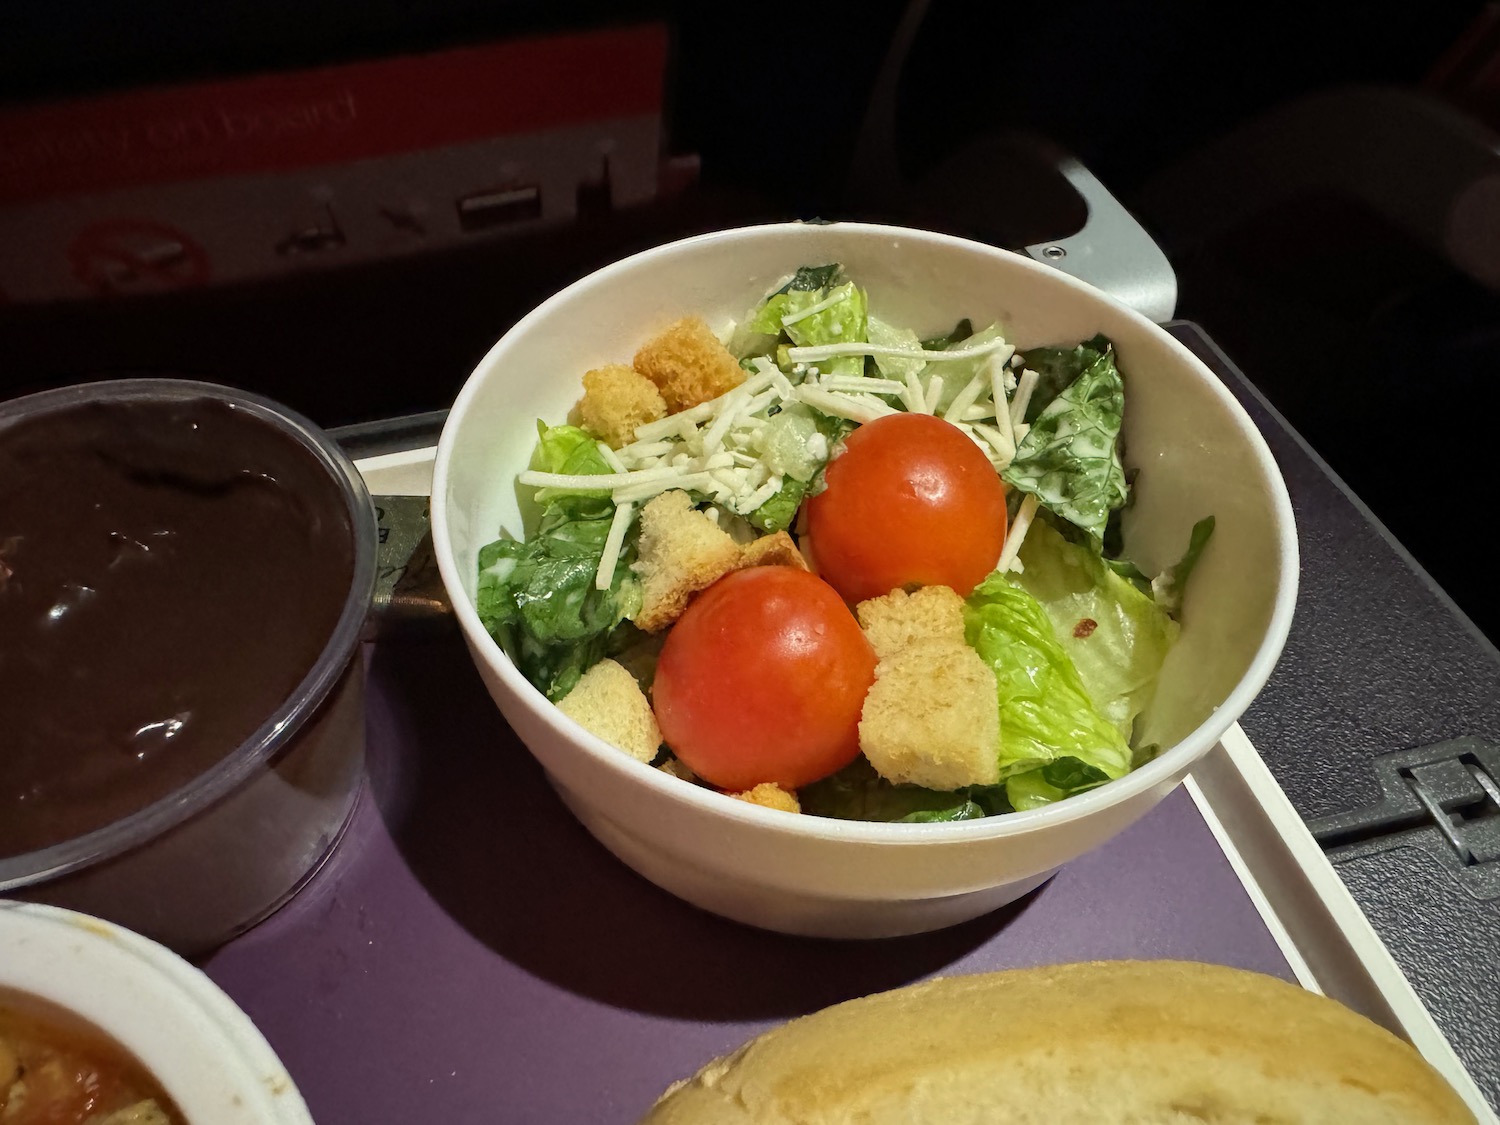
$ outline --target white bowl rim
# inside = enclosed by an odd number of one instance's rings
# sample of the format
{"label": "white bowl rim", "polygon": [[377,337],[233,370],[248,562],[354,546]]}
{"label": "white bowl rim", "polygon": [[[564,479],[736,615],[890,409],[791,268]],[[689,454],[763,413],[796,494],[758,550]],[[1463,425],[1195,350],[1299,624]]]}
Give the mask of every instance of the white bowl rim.
{"label": "white bowl rim", "polygon": [[[298,1089],[275,1052],[246,1013],[203,972],[167,948],[139,934],[90,915],[39,903],[0,900],[0,989],[33,996],[64,1009],[103,1031],[137,1058],[174,1099],[190,1122],[203,1121],[201,1100],[223,1103],[226,1091],[245,1112],[235,1119],[272,1125],[313,1125],[313,1120]],[[201,1048],[222,1063],[217,1078],[194,1068],[190,1074],[179,1059],[180,1047],[160,1037],[163,1013],[193,1024]],[[119,1025],[124,1000],[100,1001],[97,989],[128,979],[150,996],[154,1010],[132,1010],[129,1030]],[[67,973],[50,973],[43,979],[25,975],[65,957]],[[23,952],[28,939],[34,942],[32,955]]]}
{"label": "white bowl rim", "polygon": [[[957,236],[884,224],[839,221],[832,223],[781,222],[731,228],[676,240],[635,254],[594,271],[559,291],[514,324],[489,350],[466,381],[448,414],[435,454],[430,507],[433,541],[440,572],[471,650],[482,653],[501,680],[564,740],[572,743],[626,783],[636,783],[700,809],[735,821],[798,835],[867,845],[908,846],[968,842],[1013,836],[1078,820],[1170,781],[1210,749],[1245,710],[1267,682],[1289,634],[1297,598],[1299,557],[1294,511],[1276,460],[1249,414],[1218,377],[1178,340],[1129,306],[1086,283],[1012,251]],[[1267,629],[1246,672],[1221,705],[1178,743],[1123,777],[1042,808],[955,822],[921,823],[868,822],[801,815],[755,805],[672,776],[630,757],[569,719],[521,674],[482,625],[471,599],[467,597],[451,545],[445,498],[457,434],[486,372],[498,364],[514,341],[580,291],[608,284],[653,258],[669,256],[687,247],[795,231],[833,228],[869,237],[898,238],[1009,258],[1015,267],[1109,305],[1155,337],[1188,366],[1197,370],[1214,396],[1239,425],[1271,490],[1278,531],[1279,584]]]}

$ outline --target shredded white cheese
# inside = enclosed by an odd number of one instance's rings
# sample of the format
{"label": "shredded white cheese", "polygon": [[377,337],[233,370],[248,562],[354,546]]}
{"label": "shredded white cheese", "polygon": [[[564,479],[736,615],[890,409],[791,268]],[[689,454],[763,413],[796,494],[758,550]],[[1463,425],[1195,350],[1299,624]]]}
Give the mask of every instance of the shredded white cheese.
{"label": "shredded white cheese", "polygon": [[[621,508],[631,510],[661,492],[676,489],[698,492],[741,514],[749,514],[779,491],[785,480],[764,463],[766,435],[776,412],[791,403],[802,403],[822,413],[863,424],[899,411],[892,398],[909,412],[935,414],[944,392],[944,377],[934,374],[924,381],[915,370],[898,379],[826,373],[807,361],[843,355],[877,355],[922,360],[955,360],[989,356],[980,373],[968,380],[941,414],[961,428],[999,470],[1009,463],[1018,440],[1005,390],[1014,383],[1005,368],[1015,350],[1001,339],[970,347],[943,351],[858,344],[840,344],[788,349],[794,361],[790,378],[767,356],[753,358],[745,382],[713,400],[636,428],[632,442],[616,450],[598,442],[599,453],[612,472],[595,475],[559,474],[526,471],[519,478],[523,485],[610,494]],[[807,457],[825,461],[830,453],[826,436],[816,433],[807,436]],[[791,315],[785,322],[794,323],[838,302],[834,297]],[[614,561],[605,558],[596,577],[601,582],[611,577]],[[616,512],[623,523],[611,523],[611,534],[625,535],[630,521]]]}
{"label": "shredded white cheese", "polygon": [[643,425],[636,428],[634,435],[637,443],[653,442],[674,435],[680,436],[684,423],[696,424],[712,416],[714,404],[712,400]]}
{"label": "shredded white cheese", "polygon": [[994,427],[976,422],[971,424],[974,431],[994,448],[995,452],[994,460],[999,468],[1003,469],[1009,465],[1014,458],[1016,450],[1013,442],[1003,433]]}
{"label": "shredded white cheese", "polygon": [[1002,573],[1010,569],[1015,562],[1028,530],[1035,516],[1039,506],[1038,498],[1032,494],[1027,494],[1024,498],[1007,534],[1006,541],[996,568]]}
{"label": "shredded white cheese", "polygon": [[955,396],[943,413],[944,419],[953,422],[962,421],[964,413],[976,402],[985,387],[986,381],[985,372],[981,371],[972,378]]}
{"label": "shredded white cheese", "polygon": [[817,314],[847,299],[848,293],[835,290],[834,294],[806,308],[782,317],[781,322],[783,326],[788,326]]}
{"label": "shredded white cheese", "polygon": [[936,413],[940,402],[945,383],[943,376],[935,374],[929,378],[924,395],[929,413]]}
{"label": "shredded white cheese", "polygon": [[617,504],[602,552],[595,578],[595,588],[601,590],[609,590],[625,536],[633,517],[634,505],[631,501]]}
{"label": "shredded white cheese", "polygon": [[1010,413],[1013,426],[1020,426],[1029,406],[1029,402],[1039,381],[1039,375],[1033,370],[1026,368],[1022,372],[1012,399]]}
{"label": "shredded white cheese", "polygon": [[906,385],[900,382],[863,376],[831,375],[820,380],[820,386],[830,390],[881,395],[899,395],[906,389]]}
{"label": "shredded white cheese", "polygon": [[609,445],[600,440],[596,445],[601,456],[614,472],[627,472],[628,468]]}
{"label": "shredded white cheese", "polygon": [[898,413],[895,409],[872,397],[866,400],[858,396],[834,392],[804,384],[796,389],[796,399],[830,416],[845,418],[863,424],[889,414]]}
{"label": "shredded white cheese", "polygon": [[815,362],[826,359],[850,356],[873,356],[903,359],[938,360],[955,360],[981,357],[1011,346],[1002,337],[969,347],[946,350],[931,350],[864,343],[847,343],[792,347],[787,349],[787,356],[794,362]]}
{"label": "shredded white cheese", "polygon": [[905,381],[906,392],[902,397],[910,412],[917,413],[931,413],[927,408],[923,390],[915,372],[907,374]]}
{"label": "shredded white cheese", "polygon": [[666,467],[617,473],[603,474],[560,474],[531,470],[523,471],[518,477],[518,482],[529,487],[592,491],[602,491],[676,476],[676,470]]}

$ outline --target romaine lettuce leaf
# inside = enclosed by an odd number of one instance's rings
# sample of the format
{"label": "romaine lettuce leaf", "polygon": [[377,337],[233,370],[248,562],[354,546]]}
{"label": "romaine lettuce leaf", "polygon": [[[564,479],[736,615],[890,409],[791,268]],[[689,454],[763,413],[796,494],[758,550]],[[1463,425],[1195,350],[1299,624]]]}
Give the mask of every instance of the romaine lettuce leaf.
{"label": "romaine lettuce leaf", "polygon": [[1014,488],[1037,496],[1044,507],[1088,532],[1097,541],[1102,541],[1110,511],[1124,505],[1128,491],[1118,448],[1124,403],[1124,386],[1110,347],[1095,356],[1079,376],[1042,410],[1019,445],[1014,459],[1002,473],[1002,479]]}
{"label": "romaine lettuce leaf", "polygon": [[1181,560],[1151,582],[1151,590],[1158,604],[1175,618],[1180,614],[1187,583],[1214,531],[1215,517],[1208,516],[1196,523],[1191,531],[1189,545]]}
{"label": "romaine lettuce leaf", "polygon": [[[866,294],[850,281],[833,288],[812,290],[795,286],[795,282],[767,299],[749,323],[750,332],[785,334],[796,346],[807,346],[868,341]],[[820,370],[835,374],[861,375],[864,368],[864,356],[846,356],[823,361],[818,364]],[[816,312],[786,323],[785,319],[831,299],[832,303]]]}
{"label": "romaine lettuce leaf", "polygon": [[749,522],[762,531],[773,533],[790,528],[796,516],[797,511],[807,491],[807,484],[789,476],[784,478],[780,490],[748,515]]}
{"label": "romaine lettuce leaf", "polygon": [[1029,400],[1024,422],[1033,423],[1044,409],[1084,371],[1111,348],[1110,340],[1102,335],[1097,336],[1074,347],[1042,347],[1031,349],[1023,353],[1024,365],[1038,374],[1038,382]]}
{"label": "romaine lettuce leaf", "polygon": [[[788,281],[758,304],[736,325],[727,345],[732,354],[742,362],[751,357],[773,354],[785,334],[781,319],[787,312],[806,307],[814,301],[803,299],[806,295],[829,289],[837,283],[842,274],[842,267],[836,263],[824,265],[800,267]],[[788,294],[800,294],[795,299]]]}
{"label": "romaine lettuce leaf", "polygon": [[998,572],[985,580],[967,599],[964,611],[966,640],[996,672],[1001,723],[1000,772],[1003,779],[1068,756],[1113,778],[1128,772],[1132,754],[1124,736],[1096,707],[1068,653],[1058,641],[1046,609],[1031,595]]}
{"label": "romaine lettuce leaf", "polygon": [[1005,786],[1007,797],[1013,808],[1020,811],[1044,806],[1096,787],[1111,779],[1103,772],[1076,759],[1065,757],[1045,766],[1019,774],[1007,779]]}
{"label": "romaine lettuce leaf", "polygon": [[880,776],[862,755],[849,766],[829,777],[799,790],[799,801],[804,813],[840,819],[884,822],[927,823],[967,820],[1012,811],[1005,795],[1004,786],[974,787],[949,792],[931,790],[909,785],[895,785]]}
{"label": "romaine lettuce leaf", "polygon": [[1057,642],[1069,657],[1094,705],[1127,741],[1137,715],[1150,703],[1164,659],[1180,631],[1176,621],[1155,601],[1088,547],[1069,541],[1044,519],[1034,521],[1019,552],[1024,570],[1013,580],[1039,603],[1050,619]]}
{"label": "romaine lettuce leaf", "polygon": [[972,322],[967,318],[963,318],[956,323],[954,328],[946,334],[920,341],[920,346],[925,350],[944,350],[969,339],[973,334]]}
{"label": "romaine lettuce leaf", "polygon": [[771,472],[794,478],[804,483],[813,479],[827,461],[829,443],[820,426],[819,418],[824,416],[799,402],[790,402],[769,418],[756,441],[760,460]]}
{"label": "romaine lettuce leaf", "polygon": [[[804,346],[864,342],[868,341],[867,302],[865,292],[850,282],[829,290],[806,291],[792,290],[785,294],[786,307],[782,315],[788,316],[831,299],[834,304],[782,326],[795,345]],[[843,356],[817,362],[818,370],[841,375],[861,375],[864,370],[864,356]]]}
{"label": "romaine lettuce leaf", "polygon": [[798,268],[791,279],[777,291],[778,294],[794,291],[816,291],[826,289],[834,285],[842,274],[842,267],[838,262],[819,266],[803,266]]}
{"label": "romaine lettuce leaf", "polygon": [[[867,318],[868,342],[881,346],[915,349],[924,347],[914,331],[893,326],[870,314]],[[917,374],[927,362],[921,359],[910,359],[886,356],[874,356],[874,365],[880,376],[888,379],[903,380],[910,374]]]}
{"label": "romaine lettuce leaf", "polygon": [[[921,372],[920,377],[925,393],[930,393],[931,380],[936,376],[941,376],[943,381],[937,404],[929,402],[929,406],[939,412],[947,407],[958,394],[989,360],[988,354],[964,359],[948,360],[929,360]],[[966,338],[946,346],[943,350],[975,347],[1004,336],[1005,332],[1001,325],[996,323]]]}
{"label": "romaine lettuce leaf", "polygon": [[[568,693],[583,672],[609,653],[640,604],[640,586],[630,567],[635,555],[635,532],[627,536],[608,590],[597,590],[594,580],[615,510],[609,494],[586,490],[542,489],[537,498],[545,504],[536,533],[524,542],[504,537],[483,547],[479,553],[476,608],[483,624],[525,676],[554,702]],[[543,427],[532,464],[546,471],[591,474],[610,471],[592,438],[574,426]]]}
{"label": "romaine lettuce leaf", "polygon": [[[567,424],[552,426],[538,421],[539,439],[530,464],[533,470],[566,475],[593,475],[613,472],[598,447],[598,440],[581,428]],[[613,515],[614,504],[607,490],[591,490],[545,488],[536,490],[535,499],[538,504],[548,506],[560,503],[569,515],[576,518],[598,518]]]}

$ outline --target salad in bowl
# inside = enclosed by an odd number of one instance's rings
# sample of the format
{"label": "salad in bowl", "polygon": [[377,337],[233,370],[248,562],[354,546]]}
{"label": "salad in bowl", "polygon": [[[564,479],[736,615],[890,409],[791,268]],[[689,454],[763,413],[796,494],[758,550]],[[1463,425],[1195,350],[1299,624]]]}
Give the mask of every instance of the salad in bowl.
{"label": "salad in bowl", "polygon": [[871,937],[944,927],[1014,899],[1146,813],[1242,713],[1269,675],[1290,627],[1297,576],[1296,533],[1284,482],[1253,422],[1217,378],[1164,330],[1083,283],[1018,255],[955,237],[878,225],[787,223],[719,232],[659,247],[598,270],[551,298],[506,332],[469,378],[449,414],[433,465],[432,518],[436,559],[476,667],[501,711],[570,810],[598,840],[644,877],[701,908],[794,934]]}
{"label": "salad in bowl", "polygon": [[869,312],[869,296],[838,262],[800,266],[737,320],[715,326],[690,314],[645,340],[631,358],[584,372],[571,420],[539,421],[536,448],[517,485],[531,490],[539,513],[525,537],[504,536],[484,546],[476,561],[480,620],[532,684],[605,741],[675,776],[789,812],[900,823],[961,820],[1039,807],[1120,777],[1160,749],[1132,737],[1175,637],[1189,575],[1212,536],[1214,516],[1204,513],[1173,566],[1149,576],[1124,556],[1119,524],[1132,494],[1120,447],[1129,386],[1109,338],[1017,350],[1001,322],[976,328],[967,318],[930,340]]}

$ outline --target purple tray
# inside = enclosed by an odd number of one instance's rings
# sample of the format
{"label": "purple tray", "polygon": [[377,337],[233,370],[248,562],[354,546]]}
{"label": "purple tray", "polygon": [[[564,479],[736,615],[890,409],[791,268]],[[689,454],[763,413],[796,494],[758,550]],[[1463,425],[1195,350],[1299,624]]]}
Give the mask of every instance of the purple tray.
{"label": "purple tray", "polygon": [[1294,979],[1288,964],[1190,797],[1180,788],[1143,820],[1014,905],[940,933],[872,942],[835,942],[770,934],[710,916],[660,891],[615,860],[572,819],[490,701],[457,638],[376,645],[370,655],[369,782],[350,827],[330,860],[298,897],[266,922],[207,958],[202,967],[250,1014],[285,1063],[320,1125],[429,1122],[626,1123],[637,1121],[664,1087],[768,1026],[842,1000],[932,977],[1051,962],[1125,958],[1180,958],[1224,963]]}

